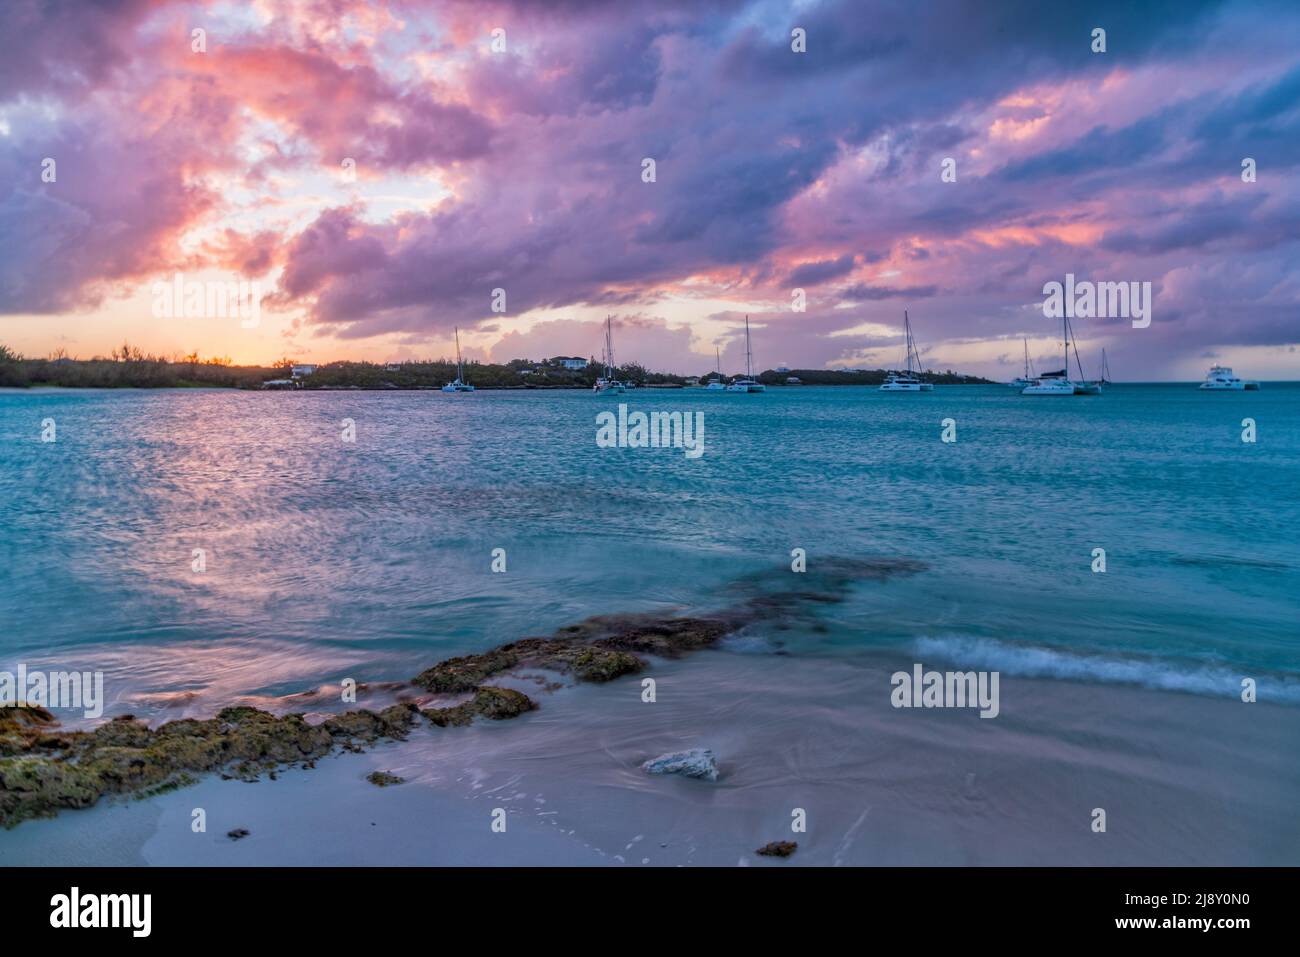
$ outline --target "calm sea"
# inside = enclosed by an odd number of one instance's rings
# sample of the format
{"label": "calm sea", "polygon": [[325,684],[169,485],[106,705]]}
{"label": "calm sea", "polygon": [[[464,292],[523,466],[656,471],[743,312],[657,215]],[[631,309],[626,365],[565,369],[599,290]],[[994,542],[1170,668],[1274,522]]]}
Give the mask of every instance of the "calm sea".
{"label": "calm sea", "polygon": [[[218,390],[0,392],[0,667],[104,669],[111,713],[209,713],[237,698],[275,698],[333,681],[405,679],[439,658],[554,630],[591,614],[643,610],[707,610],[730,582],[790,566],[792,549],[805,548],[808,564],[840,556],[893,556],[926,562],[923,574],[860,586],[845,603],[822,610],[817,626],[732,643],[734,652],[846,657],[891,648],[928,665],[950,663],[1068,681],[1126,684],[1206,696],[1235,697],[1243,675],[1258,679],[1261,699],[1300,702],[1300,549],[1296,523],[1300,477],[1300,386],[1268,383],[1258,393],[1204,394],[1191,385],[1113,386],[1102,397],[1023,398],[1002,387],[941,387],[926,395],[889,395],[861,388],[786,388],[755,396],[643,390],[623,398],[632,410],[703,411],[705,453],[694,460],[678,449],[601,449],[595,444],[596,414],[621,400],[571,392],[250,394]],[[956,442],[941,442],[944,419],[955,421]],[[1246,417],[1256,422],[1256,442],[1241,441]],[[492,572],[494,549],[504,549],[505,573]],[[1094,572],[1094,549],[1105,549],[1105,573]],[[42,441],[43,420],[53,420],[55,442]]]}

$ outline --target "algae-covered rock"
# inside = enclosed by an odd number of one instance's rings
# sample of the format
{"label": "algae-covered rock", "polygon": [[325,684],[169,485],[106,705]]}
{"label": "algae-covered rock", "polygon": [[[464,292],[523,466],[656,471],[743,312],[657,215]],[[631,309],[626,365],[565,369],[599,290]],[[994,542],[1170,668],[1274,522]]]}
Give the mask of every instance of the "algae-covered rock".
{"label": "algae-covered rock", "polygon": [[667,657],[676,657],[713,645],[731,630],[727,622],[720,619],[688,618],[670,618],[661,620],[630,621],[615,629],[613,633],[596,641],[595,646]]}
{"label": "algae-covered rock", "polygon": [[773,841],[756,850],[756,854],[763,856],[772,856],[784,858],[788,857],[794,853],[798,846],[797,842],[789,841]]}
{"label": "algae-covered rock", "polygon": [[367,775],[366,780],[373,785],[380,787],[385,787],[397,785],[405,783],[405,779],[399,776],[386,771],[374,771]]}
{"label": "algae-covered rock", "polygon": [[516,717],[528,711],[536,709],[537,705],[526,695],[513,689],[494,687],[480,688],[471,703],[476,714],[494,720],[504,720]]}
{"label": "algae-covered rock", "polygon": [[103,786],[94,773],[65,762],[53,761],[44,755],[0,758],[0,823],[9,826],[30,818],[49,816],[64,808],[81,808],[93,805],[103,793]]}
{"label": "algae-covered rock", "polygon": [[0,707],[0,756],[22,754],[34,747],[41,739],[50,737],[52,731],[58,723],[53,714],[44,708],[25,704]]}
{"label": "algae-covered rock", "polygon": [[433,724],[440,727],[469,725],[477,715],[493,720],[508,720],[538,707],[527,695],[511,689],[487,686],[477,690],[471,700],[453,707],[438,709],[427,709],[422,712]]}
{"label": "algae-covered rock", "polygon": [[355,742],[368,743],[383,739],[404,739],[416,720],[419,711],[413,703],[398,703],[377,713],[364,710],[350,711],[342,715],[329,718],[321,725],[331,737]]}
{"label": "algae-covered rock", "polygon": [[346,743],[372,742],[404,735],[416,719],[415,706],[399,703],[379,713],[349,712],[312,727],[300,714],[277,716],[251,707],[229,707],[208,720],[184,719],[165,723],[156,730],[129,715],[116,718],[89,732],[65,732],[56,751],[41,750],[40,744],[52,739],[47,719],[38,714],[12,719],[9,725],[39,728],[39,735],[14,735],[14,740],[26,744],[26,754],[0,758],[0,824],[9,826],[33,817],[47,816],[61,809],[91,806],[103,795],[156,793],[194,782],[196,773],[218,771],[249,781],[284,765],[312,762]]}
{"label": "algae-covered rock", "polygon": [[556,661],[565,665],[579,680],[598,683],[610,681],[627,674],[636,672],[645,667],[645,662],[631,653],[597,647],[582,647],[574,649],[564,649],[553,655]]}
{"label": "algae-covered rock", "polygon": [[456,657],[435,665],[416,676],[412,681],[415,685],[436,693],[459,693],[473,691],[489,677],[513,667],[519,663],[518,655],[508,646],[484,654]]}

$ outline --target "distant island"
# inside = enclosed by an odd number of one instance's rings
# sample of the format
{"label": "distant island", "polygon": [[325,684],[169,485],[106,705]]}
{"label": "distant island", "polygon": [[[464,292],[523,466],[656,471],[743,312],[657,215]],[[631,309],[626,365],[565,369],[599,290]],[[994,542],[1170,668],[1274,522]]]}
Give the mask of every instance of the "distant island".
{"label": "distant island", "polygon": [[[127,388],[214,388],[306,390],[436,390],[456,377],[456,363],[446,359],[381,363],[346,361],[307,365],[285,357],[268,366],[238,366],[221,357],[202,358],[196,353],[171,358],[148,355],[126,344],[108,356],[82,360],[58,354],[45,358],[26,358],[0,344],[0,387]],[[503,364],[466,363],[465,378],[478,389],[591,389],[601,371],[594,361],[562,356],[537,361],[516,359]],[[890,370],[781,369],[764,371],[755,377],[767,386],[832,385],[879,385]],[[649,371],[637,363],[618,366],[617,379],[644,388],[684,388],[718,378],[714,371],[697,377]],[[990,380],[948,371],[915,373],[924,382],[949,385],[990,384]]]}

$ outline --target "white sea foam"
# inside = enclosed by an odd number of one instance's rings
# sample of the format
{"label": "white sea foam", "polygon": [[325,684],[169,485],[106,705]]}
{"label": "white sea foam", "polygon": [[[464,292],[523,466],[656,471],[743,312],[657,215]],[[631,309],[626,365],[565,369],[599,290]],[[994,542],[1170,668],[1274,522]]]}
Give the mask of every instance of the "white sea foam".
{"label": "white sea foam", "polygon": [[917,654],[925,658],[941,658],[967,668],[997,670],[1003,674],[1113,684],[1135,685],[1149,688],[1215,696],[1240,697],[1243,679],[1250,676],[1258,682],[1258,700],[1300,703],[1300,680],[1271,674],[1241,672],[1222,665],[1181,664],[1147,658],[1084,654],[968,636],[921,637],[915,644]]}

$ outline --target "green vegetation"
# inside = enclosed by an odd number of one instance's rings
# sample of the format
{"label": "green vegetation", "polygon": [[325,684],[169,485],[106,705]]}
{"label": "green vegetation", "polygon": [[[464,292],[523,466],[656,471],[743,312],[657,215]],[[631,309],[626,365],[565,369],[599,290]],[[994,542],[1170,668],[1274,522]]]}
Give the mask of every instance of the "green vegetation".
{"label": "green vegetation", "polygon": [[[798,378],[803,385],[867,385],[874,386],[883,383],[890,370],[834,370],[797,369],[779,373],[769,370],[755,377],[764,385],[784,385],[789,377]],[[960,375],[949,370],[941,373],[929,370],[913,374],[923,382],[946,385],[992,384],[990,380],[975,376]]]}
{"label": "green vegetation", "polygon": [[[448,359],[380,363],[344,361],[317,365],[312,373],[289,381],[294,360],[285,356],[269,366],[234,366],[228,357],[200,358],[197,352],[169,358],[147,354],[126,343],[107,357],[77,360],[59,351],[46,358],[27,359],[0,344],[0,387],[54,386],[72,388],[164,388],[209,387],[254,389],[273,387],[314,389],[437,389],[456,378],[456,364]],[[478,389],[591,389],[603,369],[591,362],[585,369],[568,369],[555,360],[514,359],[504,364],[466,363],[464,378]],[[802,370],[779,372],[767,370],[756,377],[767,386],[786,386],[788,377],[796,377],[805,385],[879,385],[887,371]],[[684,387],[686,377],[648,370],[632,362],[616,369],[617,379],[645,387]],[[917,373],[923,381],[939,384],[981,384],[989,380],[948,372]]]}
{"label": "green vegetation", "polygon": [[210,357],[202,360],[196,353],[171,359],[142,353],[138,348],[125,344],[109,356],[82,360],[69,358],[61,350],[44,359],[26,359],[4,346],[0,346],[0,387],[56,386],[74,388],[157,388],[198,387],[260,388],[263,382],[280,374],[278,369],[232,365],[229,358]]}

